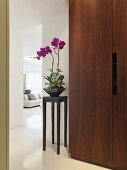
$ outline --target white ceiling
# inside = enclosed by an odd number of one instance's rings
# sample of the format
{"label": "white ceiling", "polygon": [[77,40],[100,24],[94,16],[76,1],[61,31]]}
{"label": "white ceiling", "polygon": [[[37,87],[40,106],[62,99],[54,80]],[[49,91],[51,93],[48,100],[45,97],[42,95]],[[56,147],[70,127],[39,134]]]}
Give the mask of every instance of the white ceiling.
{"label": "white ceiling", "polygon": [[10,29],[13,31],[17,31],[25,29],[29,27],[34,27],[32,26],[43,24],[47,24],[54,21],[54,22],[60,18],[62,19],[67,10],[67,7],[65,1],[67,0],[10,0]]}
{"label": "white ceiling", "polygon": [[[10,34],[14,34],[21,38],[24,42],[27,41],[35,41],[35,43],[41,39],[43,45],[49,43],[54,36],[61,36],[61,35],[68,24],[68,10],[67,1],[69,0],[10,0],[10,5],[9,7],[10,15],[9,21],[10,19]],[[39,32],[41,31],[42,33]]]}
{"label": "white ceiling", "polygon": [[17,30],[14,34],[23,41],[27,41],[25,42],[29,41],[33,41],[37,42],[39,38],[40,38],[42,42],[42,25],[38,25],[36,26],[31,27],[18,31]]}

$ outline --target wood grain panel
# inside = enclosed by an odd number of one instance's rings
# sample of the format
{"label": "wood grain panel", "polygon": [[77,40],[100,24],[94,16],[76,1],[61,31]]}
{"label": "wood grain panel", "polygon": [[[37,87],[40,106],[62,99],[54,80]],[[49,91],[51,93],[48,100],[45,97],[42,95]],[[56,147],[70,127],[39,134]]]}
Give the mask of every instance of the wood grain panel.
{"label": "wood grain panel", "polygon": [[127,74],[126,76],[127,70],[127,1],[125,0],[115,0],[113,5],[113,28],[114,32],[113,41],[113,50],[117,52],[118,54],[118,95],[113,97],[113,106],[114,126],[114,133],[113,131],[114,136],[113,140],[114,148],[113,147],[114,152],[113,156],[114,158],[113,162],[116,167],[121,170],[127,170]]}
{"label": "wood grain panel", "polygon": [[112,0],[70,0],[70,153],[75,157],[81,157],[88,160],[94,160],[99,162],[103,162],[106,166],[112,163],[112,81],[111,83],[112,77],[111,73],[112,71],[112,64],[111,60],[112,50]]}
{"label": "wood grain panel", "polygon": [[7,0],[0,0],[0,60],[0,97],[1,95],[0,104],[0,170],[7,170],[9,165],[8,157],[9,157],[8,149],[9,137],[9,124],[8,107],[8,79],[9,81],[8,74],[8,55],[7,53],[9,49],[7,41],[7,4]]}

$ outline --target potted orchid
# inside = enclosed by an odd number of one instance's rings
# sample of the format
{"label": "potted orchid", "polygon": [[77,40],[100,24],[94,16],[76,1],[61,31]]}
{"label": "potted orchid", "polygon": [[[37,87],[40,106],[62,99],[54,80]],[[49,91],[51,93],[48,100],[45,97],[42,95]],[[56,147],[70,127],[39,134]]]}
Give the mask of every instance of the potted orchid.
{"label": "potted orchid", "polygon": [[[46,80],[45,85],[47,85],[47,87],[43,89],[46,92],[52,97],[57,97],[66,89],[62,86],[65,85],[64,80],[64,75],[62,75],[62,72],[60,68],[60,53],[62,49],[63,49],[66,44],[66,43],[58,38],[54,38],[52,42],[51,41],[52,48],[49,47],[49,46],[42,48],[40,48],[40,51],[37,51],[37,57],[36,57],[39,61],[42,58],[44,58],[49,55],[53,58],[52,59],[51,68],[49,69],[50,73],[48,76],[46,75],[42,77]],[[57,67],[55,68],[54,64],[56,57],[57,59]]]}

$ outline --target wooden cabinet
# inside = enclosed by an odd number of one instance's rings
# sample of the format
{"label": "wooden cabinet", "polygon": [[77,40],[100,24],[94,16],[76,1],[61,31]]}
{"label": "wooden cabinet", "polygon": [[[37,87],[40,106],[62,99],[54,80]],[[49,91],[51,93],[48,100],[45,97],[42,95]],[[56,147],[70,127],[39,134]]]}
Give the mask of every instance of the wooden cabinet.
{"label": "wooden cabinet", "polygon": [[[127,79],[126,75],[127,71],[127,35],[126,37],[127,29],[127,0],[70,0],[70,135],[69,148],[72,157],[78,159],[104,166],[122,170],[127,170]],[[113,95],[112,91],[113,83],[113,52],[117,58],[116,62],[117,66],[117,78],[116,82],[117,90],[117,94]]]}
{"label": "wooden cabinet", "polygon": [[118,93],[113,99],[114,104],[113,111],[113,115],[114,119],[113,124],[113,154],[114,152],[113,159],[113,163],[121,170],[127,170],[127,0],[117,0],[113,1],[114,5],[114,9],[113,16],[114,19],[113,24],[114,31],[113,32],[113,51],[117,53],[118,61]]}

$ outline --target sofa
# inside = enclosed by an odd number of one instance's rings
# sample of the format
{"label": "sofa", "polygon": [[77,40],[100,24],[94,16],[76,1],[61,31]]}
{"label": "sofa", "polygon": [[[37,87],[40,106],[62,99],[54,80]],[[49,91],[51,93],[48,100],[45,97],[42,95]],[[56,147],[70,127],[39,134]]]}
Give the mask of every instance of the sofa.
{"label": "sofa", "polygon": [[24,108],[30,108],[40,106],[42,102],[42,98],[41,94],[24,94]]}

